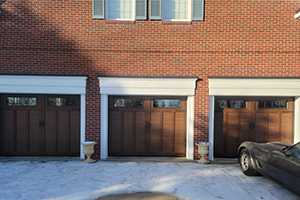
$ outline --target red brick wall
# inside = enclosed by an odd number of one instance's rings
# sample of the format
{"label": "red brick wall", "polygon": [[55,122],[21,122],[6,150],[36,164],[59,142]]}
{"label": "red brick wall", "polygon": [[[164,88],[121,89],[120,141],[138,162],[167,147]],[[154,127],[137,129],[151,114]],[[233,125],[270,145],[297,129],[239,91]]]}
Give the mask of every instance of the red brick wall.
{"label": "red brick wall", "polygon": [[[299,0],[206,0],[205,9],[205,21],[194,21],[190,23],[151,21],[122,22],[92,19],[92,0],[0,0],[1,7],[0,22],[0,73],[61,74],[88,74],[86,102],[86,139],[100,141],[100,99],[97,75],[123,75],[198,76],[204,81],[198,82],[195,99],[195,141],[208,141],[209,96],[207,76],[300,76],[300,20],[293,19],[295,12],[300,6]],[[97,144],[95,156],[99,157],[101,147]],[[198,160],[199,156],[195,151],[195,156]]]}

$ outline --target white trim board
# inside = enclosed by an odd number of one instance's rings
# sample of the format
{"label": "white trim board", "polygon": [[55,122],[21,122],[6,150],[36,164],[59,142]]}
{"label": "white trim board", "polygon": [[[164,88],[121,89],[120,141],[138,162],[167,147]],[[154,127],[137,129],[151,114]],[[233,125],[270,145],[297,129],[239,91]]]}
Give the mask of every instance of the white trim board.
{"label": "white trim board", "polygon": [[86,94],[86,82],[87,76],[47,76],[35,75],[37,76],[31,75],[0,75],[0,93],[11,93],[44,94]]}
{"label": "white trim board", "polygon": [[180,77],[158,77],[113,77],[98,77],[99,81],[101,98],[101,152],[100,159],[108,159],[108,101],[108,96],[110,95],[151,96],[186,96],[187,98],[186,137],[186,158],[193,160],[194,144],[193,140],[194,134],[194,98],[197,78],[195,77],[188,78],[184,77],[178,78]]}
{"label": "white trim board", "polygon": [[[85,142],[85,104],[86,84],[87,76],[58,76],[36,75],[0,75],[0,93],[21,94],[52,94],[75,95],[80,95],[81,104],[80,107],[80,142]],[[80,158],[84,159],[83,149],[80,144]]]}
{"label": "white trim board", "polygon": [[209,77],[209,79],[210,110],[209,137],[210,142],[212,145],[210,146],[209,159],[212,160],[214,159],[213,155],[214,155],[213,149],[214,143],[214,107],[213,109],[214,101],[214,97],[219,96],[236,96],[243,97],[241,96],[254,97],[295,97],[294,120],[294,136],[293,138],[294,142],[298,142],[300,139],[300,127],[298,124],[300,120],[300,101],[298,97],[300,97],[300,78],[277,78],[273,77],[259,78],[252,78],[244,77],[246,78],[226,77]]}
{"label": "white trim board", "polygon": [[283,96],[281,97],[288,96],[300,96],[300,79],[294,78],[296,79],[288,78],[277,78],[279,79],[274,78],[270,79],[271,78],[235,78],[229,79],[231,78],[209,78],[209,94],[212,96],[278,96],[276,97]]}

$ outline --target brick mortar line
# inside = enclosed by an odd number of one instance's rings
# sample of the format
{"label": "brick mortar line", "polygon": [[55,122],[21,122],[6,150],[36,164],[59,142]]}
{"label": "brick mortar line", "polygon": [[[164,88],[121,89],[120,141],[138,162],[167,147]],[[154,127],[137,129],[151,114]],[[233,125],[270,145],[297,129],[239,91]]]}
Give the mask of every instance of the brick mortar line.
{"label": "brick mortar line", "polygon": [[[10,50],[0,50],[1,53],[5,53],[23,52],[23,53],[24,54],[31,54],[32,52],[36,52],[50,54],[58,54],[62,53],[67,54],[81,53],[90,52],[109,52],[130,53],[161,53],[170,54],[174,53],[191,54],[191,53],[196,54],[247,54],[296,54],[300,56],[300,51],[157,51],[137,50],[72,50],[68,49],[64,50],[55,50],[51,51],[47,50],[32,49],[28,49],[24,48],[26,49]],[[26,51],[28,52],[24,52],[22,51]]]}

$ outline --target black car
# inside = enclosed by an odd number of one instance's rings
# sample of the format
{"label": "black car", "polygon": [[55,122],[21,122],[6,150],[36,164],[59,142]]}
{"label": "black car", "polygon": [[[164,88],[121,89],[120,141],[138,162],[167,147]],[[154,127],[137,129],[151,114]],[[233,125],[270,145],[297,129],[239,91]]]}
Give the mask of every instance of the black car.
{"label": "black car", "polygon": [[260,174],[273,178],[278,181],[284,184],[287,188],[291,190],[295,193],[300,196],[300,142],[296,144],[275,142],[277,143],[259,143],[247,141],[241,144],[238,149],[238,157],[241,170],[245,175],[252,176]]}

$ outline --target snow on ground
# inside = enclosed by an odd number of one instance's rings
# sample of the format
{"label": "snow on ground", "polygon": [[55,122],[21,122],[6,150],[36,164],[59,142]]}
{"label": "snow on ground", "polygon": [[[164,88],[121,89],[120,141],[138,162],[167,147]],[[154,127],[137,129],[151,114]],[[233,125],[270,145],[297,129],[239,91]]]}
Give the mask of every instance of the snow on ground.
{"label": "snow on ground", "polygon": [[269,179],[264,177],[248,177],[242,174],[237,164],[211,164],[205,165],[192,162],[184,163],[144,162],[114,162],[102,161],[92,164],[85,164],[80,161],[58,162],[53,161],[49,162],[27,161],[20,162],[0,162],[0,200],[21,200],[50,199],[63,200],[61,199],[84,200],[91,200],[104,195],[147,191],[156,192],[162,192],[178,196],[187,200],[213,200],[217,199],[234,200],[238,199],[247,200],[261,199],[268,200],[280,200],[284,199],[295,200],[300,198],[298,197],[281,186]]}

